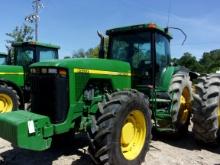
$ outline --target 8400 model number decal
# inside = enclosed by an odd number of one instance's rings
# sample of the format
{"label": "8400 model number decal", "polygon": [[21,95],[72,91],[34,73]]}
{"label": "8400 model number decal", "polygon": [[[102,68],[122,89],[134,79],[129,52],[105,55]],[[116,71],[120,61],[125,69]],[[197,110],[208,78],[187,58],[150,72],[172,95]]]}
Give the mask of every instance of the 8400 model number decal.
{"label": "8400 model number decal", "polygon": [[131,76],[131,73],[129,72],[115,72],[111,71],[97,70],[90,69],[78,68],[74,68],[73,71],[74,73],[78,73],[93,74],[97,74],[106,75],[121,76]]}

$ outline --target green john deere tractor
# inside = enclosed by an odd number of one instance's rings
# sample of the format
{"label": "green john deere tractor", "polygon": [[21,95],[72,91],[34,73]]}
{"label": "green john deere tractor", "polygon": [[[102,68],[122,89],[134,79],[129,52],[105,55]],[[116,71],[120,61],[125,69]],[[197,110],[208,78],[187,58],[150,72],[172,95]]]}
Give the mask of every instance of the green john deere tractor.
{"label": "green john deere tractor", "polygon": [[169,44],[171,37],[167,30],[162,29],[154,24],[145,24],[141,25],[131,26],[108,30],[109,42],[107,57],[104,56],[104,39],[101,35],[100,58],[67,59],[36,63],[31,66],[30,83],[31,81],[31,111],[15,111],[0,115],[0,136],[18,147],[27,149],[40,151],[48,149],[51,145],[52,139],[54,135],[63,134],[69,132],[76,132],[85,131],[87,132],[91,142],[88,150],[94,161],[99,164],[128,165],[138,165],[143,161],[148,150],[150,141],[152,124],[159,131],[164,131],[176,133],[182,133],[186,131],[188,126],[191,112],[191,100],[192,96],[190,76],[194,77],[192,72],[182,67],[170,65],[170,51]]}
{"label": "green john deere tractor", "polygon": [[23,42],[21,43],[16,43],[12,44],[14,55],[14,59],[8,57],[7,63],[3,63],[6,65],[0,65],[0,113],[9,112],[18,108],[23,108],[25,103],[29,101],[30,97],[30,86],[28,77],[29,73],[28,68],[30,64],[41,61],[53,59],[58,59],[58,51],[59,47],[57,46],[35,42]]}
{"label": "green john deere tractor", "polygon": [[7,57],[8,57],[6,53],[0,52],[0,65],[6,65],[7,63]]}
{"label": "green john deere tractor", "polygon": [[196,140],[200,142],[207,143],[216,143],[219,138],[220,140],[220,74],[215,73],[217,74],[211,74],[202,76],[198,78],[198,82],[195,86],[195,91],[193,105],[193,116],[192,120],[193,124],[193,128],[192,130],[194,134]]}

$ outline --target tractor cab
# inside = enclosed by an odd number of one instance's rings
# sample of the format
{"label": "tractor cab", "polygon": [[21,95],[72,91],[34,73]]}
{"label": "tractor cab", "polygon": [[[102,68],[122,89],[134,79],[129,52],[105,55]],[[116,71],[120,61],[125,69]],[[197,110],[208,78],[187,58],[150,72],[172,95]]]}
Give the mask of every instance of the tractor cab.
{"label": "tractor cab", "polygon": [[131,67],[132,73],[132,88],[145,90],[146,88],[159,86],[160,80],[161,75],[170,62],[170,51],[169,42],[172,37],[163,29],[159,28],[156,24],[144,24],[140,25],[118,28],[109,30],[105,33],[109,36],[109,46],[107,56],[108,59],[114,59],[129,62]]}
{"label": "tractor cab", "polygon": [[58,59],[58,51],[60,48],[59,46],[51,45],[52,44],[47,44],[36,42],[15,42],[17,43],[13,43],[12,45],[14,49],[14,65],[23,66],[26,70],[30,64],[43,61],[54,59]]}
{"label": "tractor cab", "polygon": [[0,106],[0,113],[9,112],[15,110],[19,108],[23,108],[26,103],[30,101],[30,87],[29,66],[34,63],[54,59],[58,59],[58,51],[60,47],[58,46],[36,42],[16,42],[11,45],[12,49],[9,50],[8,56],[5,54],[0,55],[0,64],[7,64],[5,65],[0,65],[0,103],[2,103],[2,106]]}
{"label": "tractor cab", "polygon": [[6,65],[7,63],[7,57],[8,57],[6,53],[0,52],[0,65]]}

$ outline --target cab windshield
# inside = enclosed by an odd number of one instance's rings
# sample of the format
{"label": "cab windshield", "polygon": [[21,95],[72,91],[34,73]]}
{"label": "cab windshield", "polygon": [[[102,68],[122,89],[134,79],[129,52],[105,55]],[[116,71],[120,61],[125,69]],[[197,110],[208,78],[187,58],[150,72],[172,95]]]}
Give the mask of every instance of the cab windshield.
{"label": "cab windshield", "polygon": [[34,62],[34,49],[18,48],[16,50],[16,64],[22,66],[30,65],[30,64]]}
{"label": "cab windshield", "polygon": [[43,48],[39,50],[39,61],[42,62],[40,61],[45,61],[53,59],[56,59],[57,55],[57,51],[49,49]]}
{"label": "cab windshield", "polygon": [[137,69],[143,64],[141,63],[151,63],[151,37],[149,32],[137,32],[139,33],[125,34],[117,35],[112,37],[112,41],[110,47],[110,58],[128,62],[131,64],[132,68]]}
{"label": "cab windshield", "polygon": [[33,63],[38,62],[54,59],[56,59],[58,58],[58,54],[57,49],[43,48],[22,48],[18,47],[15,52],[16,54],[15,53],[16,60],[16,64],[22,66],[27,66]]}
{"label": "cab windshield", "polygon": [[6,65],[6,56],[0,55],[0,65]]}

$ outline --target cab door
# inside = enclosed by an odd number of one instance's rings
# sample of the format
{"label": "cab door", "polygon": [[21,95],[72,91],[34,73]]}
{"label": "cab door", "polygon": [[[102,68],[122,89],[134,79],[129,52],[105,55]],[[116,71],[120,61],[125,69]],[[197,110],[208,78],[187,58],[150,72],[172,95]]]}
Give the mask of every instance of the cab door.
{"label": "cab door", "polygon": [[155,33],[155,64],[154,68],[155,76],[155,87],[159,87],[160,86],[161,76],[166,70],[166,67],[169,65],[170,61],[170,52],[169,39],[165,36],[159,33]]}

